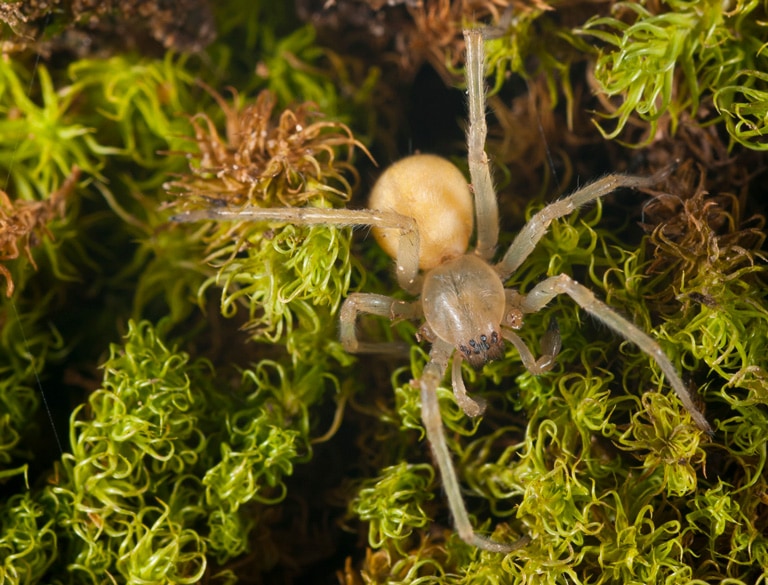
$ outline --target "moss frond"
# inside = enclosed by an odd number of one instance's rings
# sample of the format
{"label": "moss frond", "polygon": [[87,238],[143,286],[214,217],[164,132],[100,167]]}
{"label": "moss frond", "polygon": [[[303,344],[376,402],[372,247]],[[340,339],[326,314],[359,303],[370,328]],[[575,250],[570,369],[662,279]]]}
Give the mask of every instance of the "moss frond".
{"label": "moss frond", "polygon": [[189,132],[189,123],[182,113],[190,109],[192,102],[191,90],[194,86],[194,77],[188,65],[188,58],[167,53],[164,59],[152,59],[131,55],[119,55],[106,59],[80,59],[69,66],[68,73],[78,91],[85,95],[98,115],[88,115],[105,146],[104,151],[113,156],[124,157],[138,164],[142,169],[160,171],[155,175],[163,179],[175,168],[169,166],[169,159],[158,155],[159,151],[188,149],[191,143],[186,137]]}
{"label": "moss frond", "polygon": [[[597,16],[587,22],[578,32],[598,39],[607,45],[596,61],[594,71],[596,86],[608,111],[599,116],[616,122],[612,130],[602,123],[596,122],[605,137],[611,139],[621,136],[628,123],[636,116],[649,127],[637,145],[647,144],[654,138],[661,117],[668,116],[673,134],[682,115],[686,111],[693,117],[699,115],[699,105],[716,97],[721,112],[728,114],[725,120],[732,139],[754,148],[760,148],[760,131],[731,119],[751,115],[750,111],[755,95],[739,91],[733,84],[744,70],[751,79],[746,85],[756,85],[755,90],[762,91],[765,80],[747,70],[760,70],[766,60],[762,50],[764,33],[759,19],[760,3],[753,0],[726,5],[710,0],[698,3],[670,0],[664,10],[659,2],[647,7],[639,3],[619,2],[612,6],[613,16]],[[618,104],[609,99],[618,97]]]}
{"label": "moss frond", "polygon": [[424,504],[433,498],[429,487],[434,479],[434,471],[430,465],[411,465],[402,463],[396,466],[384,469],[379,477],[366,482],[362,485],[351,509],[364,520],[369,522],[369,543],[373,548],[394,547],[402,550],[415,529],[424,528],[430,521],[424,509]]}
{"label": "moss frond", "polygon": [[[245,401],[240,410],[232,410],[232,397],[210,385],[211,366],[166,346],[149,323],[131,324],[124,345],[114,345],[106,365],[103,386],[89,397],[87,413],[83,407],[74,412],[70,439],[73,452],[63,454],[64,478],[52,491],[73,509],[65,524],[72,551],[73,571],[81,570],[94,579],[99,572],[110,572],[126,580],[197,582],[206,571],[209,552],[222,562],[247,550],[248,534],[255,527],[242,507],[246,504],[277,504],[286,496],[284,478],[292,473],[298,437],[308,429],[277,426],[266,408],[262,392]],[[201,521],[209,527],[201,531]]]}
{"label": "moss frond", "polygon": [[[61,187],[73,168],[78,167],[85,175],[98,176],[102,161],[98,154],[102,147],[94,140],[93,129],[79,122],[76,109],[79,93],[74,85],[56,89],[50,74],[44,66],[40,65],[36,74],[38,83],[31,87],[29,77],[19,63],[11,59],[3,59],[0,64],[0,165],[12,179],[13,188],[17,198],[32,201],[44,199]],[[30,87],[34,88],[34,93],[29,92]]]}
{"label": "moss frond", "polygon": [[725,86],[718,88],[713,97],[715,106],[722,115],[727,129],[734,142],[755,150],[768,150],[768,122],[768,74],[758,70],[743,70],[734,74]]}
{"label": "moss frond", "polygon": [[35,500],[30,493],[15,494],[0,506],[0,533],[4,536],[0,542],[0,570],[8,583],[30,583],[40,581],[56,558],[58,538],[54,517],[44,504]]}
{"label": "moss frond", "polygon": [[[313,105],[308,103],[282,111],[275,122],[275,98],[269,91],[262,91],[250,105],[231,105],[218,95],[213,94],[226,117],[226,137],[222,138],[210,118],[202,114],[193,119],[199,151],[191,165],[191,174],[166,186],[180,194],[174,205],[185,209],[226,205],[230,207],[272,205],[329,207],[349,199],[354,185],[346,177],[358,178],[351,162],[355,148],[365,149],[344,124],[321,120]],[[221,312],[231,318],[242,305],[248,312],[248,322],[243,326],[256,337],[275,341],[293,331],[295,321],[300,318],[307,324],[327,323],[327,318],[316,315],[324,307],[334,314],[349,288],[352,265],[349,251],[351,231],[326,227],[266,226],[246,221],[211,224],[206,227],[207,256],[205,262],[214,266],[217,274],[203,283],[199,291],[200,301],[211,286],[222,289]]]}

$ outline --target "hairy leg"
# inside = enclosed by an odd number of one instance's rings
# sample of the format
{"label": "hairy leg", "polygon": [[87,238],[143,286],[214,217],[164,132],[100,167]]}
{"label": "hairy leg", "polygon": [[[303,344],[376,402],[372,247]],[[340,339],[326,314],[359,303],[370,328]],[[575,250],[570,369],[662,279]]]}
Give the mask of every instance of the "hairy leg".
{"label": "hairy leg", "polygon": [[561,274],[547,279],[534,287],[521,302],[521,309],[526,313],[536,312],[545,306],[557,295],[567,294],[582,308],[622,336],[636,345],[656,362],[686,409],[700,429],[711,435],[713,431],[707,420],[693,402],[689,393],[677,371],[657,342],[631,322],[617,313],[602,301],[598,300],[591,291],[565,274]]}
{"label": "hairy leg", "polygon": [[469,107],[469,125],[467,134],[468,148],[468,162],[475,199],[475,208],[477,232],[477,243],[476,254],[489,261],[494,254],[498,239],[499,229],[498,207],[490,171],[488,157],[485,151],[485,144],[487,132],[485,91],[484,84],[484,70],[485,62],[483,33],[480,29],[464,30],[464,37],[466,45],[466,60],[465,64]]}
{"label": "hairy leg", "polygon": [[355,327],[358,315],[362,313],[377,315],[392,320],[417,318],[421,316],[420,306],[416,303],[409,303],[379,294],[361,293],[353,293],[346,298],[342,306],[340,317],[340,338],[346,351],[352,353],[407,353],[409,348],[408,343],[396,342],[360,342],[357,338]]}
{"label": "hairy leg", "polygon": [[600,198],[619,188],[645,188],[657,184],[672,171],[670,167],[649,177],[643,177],[614,174],[608,175],[589,184],[568,196],[550,204],[534,215],[526,224],[516,236],[503,258],[495,267],[501,278],[505,280],[513,274],[530,254],[540,240],[546,233],[549,226],[553,220],[568,215],[581,206]]}
{"label": "hairy leg", "polygon": [[453,347],[439,340],[433,344],[430,354],[430,360],[426,366],[419,381],[422,405],[422,417],[434,458],[437,464],[457,531],[462,539],[467,543],[492,552],[507,553],[522,547],[529,542],[529,537],[524,537],[512,544],[500,543],[474,533],[464,502],[452,458],[446,442],[443,425],[438,402],[437,389],[447,368],[447,364],[453,351]]}
{"label": "hairy leg", "polygon": [[172,222],[194,222],[207,220],[222,221],[277,222],[301,225],[367,226],[398,229],[401,233],[396,261],[396,275],[401,288],[416,295],[420,291],[419,262],[419,236],[417,224],[414,219],[391,211],[314,208],[310,207],[294,208],[268,208],[244,207],[242,208],[214,208],[184,212],[171,217]]}

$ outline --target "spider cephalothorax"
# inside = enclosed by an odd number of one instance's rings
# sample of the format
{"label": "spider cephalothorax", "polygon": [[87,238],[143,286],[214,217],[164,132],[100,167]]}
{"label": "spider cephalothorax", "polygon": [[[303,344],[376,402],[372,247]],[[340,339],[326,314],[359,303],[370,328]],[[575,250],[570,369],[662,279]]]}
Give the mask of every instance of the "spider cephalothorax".
{"label": "spider cephalothorax", "polygon": [[503,285],[494,270],[484,260],[472,254],[465,254],[442,264],[425,274],[421,297],[422,306],[426,323],[437,337],[453,345],[474,368],[479,369],[487,362],[503,357],[504,345],[501,328],[505,310],[505,294]]}

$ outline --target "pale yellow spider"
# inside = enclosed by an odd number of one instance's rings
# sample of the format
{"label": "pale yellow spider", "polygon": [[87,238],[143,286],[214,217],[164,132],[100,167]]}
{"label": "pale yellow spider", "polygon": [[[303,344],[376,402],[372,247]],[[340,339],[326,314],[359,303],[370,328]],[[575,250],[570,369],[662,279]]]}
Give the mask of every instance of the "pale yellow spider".
{"label": "pale yellow spider", "polygon": [[[658,182],[662,176],[640,177],[611,174],[542,209],[523,227],[499,262],[493,263],[499,232],[497,203],[484,146],[486,137],[483,39],[480,30],[464,31],[467,48],[466,63],[469,109],[468,155],[473,197],[462,173],[448,161],[431,155],[413,155],[389,167],[375,184],[367,210],[299,208],[247,208],[194,211],[175,216],[174,221],[222,220],[272,221],[307,225],[311,224],[371,226],[379,243],[395,260],[398,283],[417,299],[409,303],[379,294],[351,293],[342,306],[340,321],[342,343],[349,352],[376,352],[396,350],[400,344],[360,342],[354,330],[358,314],[373,314],[393,320],[423,320],[419,335],[432,343],[428,361],[419,380],[423,423],[439,469],[457,531],[463,540],[485,550],[503,553],[517,549],[528,541],[525,537],[512,544],[497,542],[475,533],[469,519],[445,436],[436,393],[453,355],[452,384],[457,403],[469,417],[479,416],[486,407],[468,396],[461,375],[462,359],[479,369],[488,361],[503,357],[505,339],[514,345],[527,369],[538,374],[551,368],[560,347],[560,336],[554,327],[542,339],[543,356],[536,359],[514,330],[522,326],[524,314],[538,312],[556,296],[565,293],[587,312],[642,349],[655,361],[700,429],[712,433],[707,420],[694,404],[677,371],[656,341],[595,297],[593,293],[567,275],[550,276],[525,294],[504,286],[546,232],[551,222],[619,188],[646,188]],[[476,248],[467,253],[474,222],[477,230]]]}

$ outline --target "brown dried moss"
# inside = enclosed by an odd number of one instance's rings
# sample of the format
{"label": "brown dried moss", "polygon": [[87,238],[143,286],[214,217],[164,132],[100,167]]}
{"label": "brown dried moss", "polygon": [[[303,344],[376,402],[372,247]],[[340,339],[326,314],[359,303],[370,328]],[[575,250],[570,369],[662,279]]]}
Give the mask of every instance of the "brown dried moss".
{"label": "brown dried moss", "polygon": [[[322,194],[338,201],[347,200],[353,188],[345,176],[348,172],[357,181],[357,174],[352,164],[355,145],[367,152],[345,124],[322,120],[322,115],[315,104],[307,102],[274,115],[276,100],[273,93],[263,90],[253,102],[242,106],[238,105],[238,94],[233,89],[234,105],[227,103],[222,96],[207,88],[225,114],[225,136],[221,136],[213,121],[205,114],[198,114],[191,119],[199,152],[189,155],[191,173],[165,185],[182,196],[176,203],[186,210],[197,207],[254,205],[259,206],[281,204],[285,206],[302,205],[313,196]],[[346,156],[339,161],[336,152],[338,148],[346,149]]]}
{"label": "brown dried moss", "polygon": [[14,52],[30,50],[47,58],[61,51],[70,51],[81,57],[96,53],[129,47],[145,49],[147,36],[164,48],[188,52],[199,52],[213,41],[216,35],[213,13],[207,0],[74,0],[68,3],[57,0],[26,0],[22,2],[10,2],[0,5],[0,21],[6,22],[14,37],[3,43],[3,51]]}
{"label": "brown dried moss", "polygon": [[[32,255],[31,248],[38,245],[43,236],[54,238],[47,226],[53,219],[64,215],[66,201],[74,189],[81,172],[76,166],[60,188],[53,193],[48,200],[39,201],[11,200],[5,191],[0,190],[0,262],[12,260],[18,259],[22,249],[33,267],[38,268]],[[0,263],[0,274],[6,278],[6,296],[10,298],[14,291],[15,285],[10,271],[4,264]]]}
{"label": "brown dried moss", "polygon": [[716,186],[703,165],[690,160],[683,162],[676,173],[669,179],[666,193],[659,194],[645,205],[642,227],[649,233],[653,257],[645,271],[647,275],[670,274],[675,275],[676,285],[660,292],[657,301],[675,303],[675,288],[682,285],[681,279],[690,282],[700,276],[722,274],[730,278],[740,278],[744,269],[749,273],[759,259],[765,238],[765,217],[759,214],[743,219],[742,214],[744,196],[730,191],[724,186]]}

